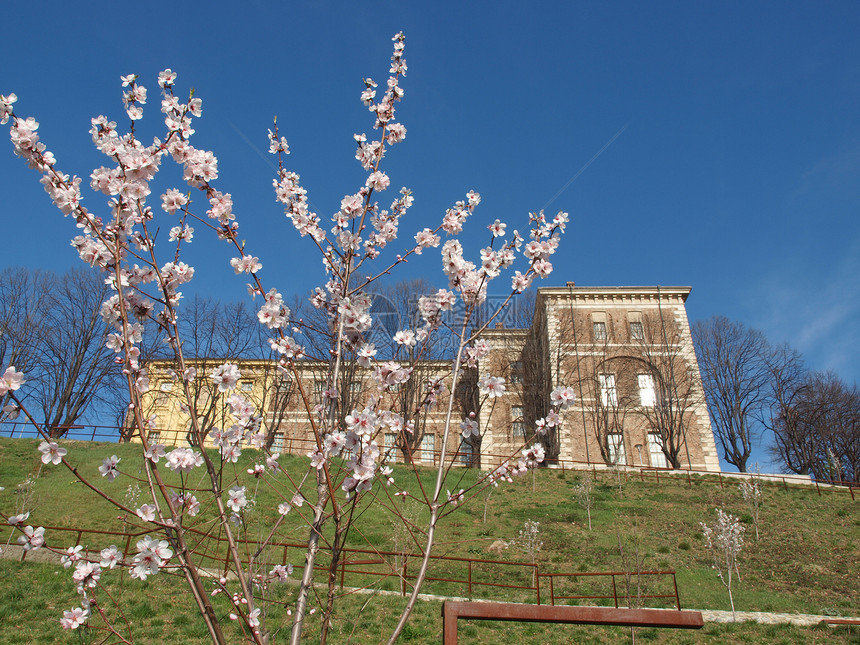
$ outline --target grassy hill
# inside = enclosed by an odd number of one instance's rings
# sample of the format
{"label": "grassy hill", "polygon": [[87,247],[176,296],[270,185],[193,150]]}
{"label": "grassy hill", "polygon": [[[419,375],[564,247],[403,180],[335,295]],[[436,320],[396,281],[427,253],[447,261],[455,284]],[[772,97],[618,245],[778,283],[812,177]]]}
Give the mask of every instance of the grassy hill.
{"label": "grassy hill", "polygon": [[[526,561],[526,555],[513,544],[499,554],[487,550],[497,540],[511,542],[527,520],[539,522],[542,547],[535,558],[542,572],[586,572],[619,571],[632,567],[630,555],[638,551],[642,569],[675,570],[682,604],[685,608],[729,609],[728,595],[711,567],[711,557],[702,540],[698,522],[713,523],[717,506],[742,518],[748,529],[739,562],[741,580],[734,589],[737,610],[860,616],[860,499],[854,501],[845,491],[784,489],[776,484],[766,484],[759,525],[761,540],[755,541],[753,525],[736,485],[715,478],[693,479],[662,477],[658,483],[604,473],[595,480],[592,530],[588,530],[586,512],[572,497],[579,473],[543,469],[471,499],[443,522],[435,554],[479,559]],[[128,525],[116,517],[118,511],[86,490],[62,467],[41,465],[36,441],[0,439],[0,508],[7,514],[18,511],[25,498],[31,524],[121,531]],[[61,633],[56,619],[77,601],[70,575],[59,566],[0,562],[0,642],[79,642],[76,636]],[[130,622],[141,632],[140,642],[205,642],[182,580],[159,576],[142,583],[106,574],[114,590],[128,595]],[[857,630],[736,624],[708,626],[698,633],[638,629],[636,638],[660,643],[749,642],[755,643],[860,642]],[[512,639],[525,643],[562,642],[625,642],[630,630],[475,622],[463,625],[464,642],[492,643]],[[400,597],[375,598],[369,605],[366,596],[347,596],[334,628],[334,642],[378,642],[399,613]],[[366,549],[368,541],[381,550],[394,550],[402,540],[389,517],[370,505],[360,517],[360,531],[351,532],[348,545]],[[101,459],[114,453],[134,467],[135,446],[69,441],[69,460],[96,480]],[[256,456],[249,450],[227,474],[256,492],[255,520],[268,526],[276,520],[277,495],[245,472]],[[415,642],[441,642],[439,603],[422,603],[404,638]],[[126,475],[105,486],[120,499],[131,501],[137,493],[135,481]],[[449,475],[448,487],[456,491],[475,479],[475,471],[457,470]],[[300,542],[307,538],[296,516],[289,515],[288,536]],[[465,595],[462,585],[428,585],[427,592]],[[408,499],[399,502],[405,515],[420,518],[418,503]],[[525,600],[528,594],[512,590],[506,598],[488,589],[496,600]],[[285,457],[281,464],[298,473],[305,460]],[[63,536],[55,546],[70,546],[75,537]],[[511,583],[526,585],[531,581],[521,576]],[[412,483],[406,487],[414,496],[420,491]],[[397,588],[397,581],[388,579],[385,586]],[[394,477],[407,481],[397,468]]]}

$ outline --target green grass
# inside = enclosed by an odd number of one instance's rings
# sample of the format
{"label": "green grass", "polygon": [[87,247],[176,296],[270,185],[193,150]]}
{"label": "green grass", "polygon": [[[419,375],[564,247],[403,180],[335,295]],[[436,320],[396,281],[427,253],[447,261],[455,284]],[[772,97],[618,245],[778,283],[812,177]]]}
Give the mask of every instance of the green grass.
{"label": "green grass", "polygon": [[[542,572],[597,572],[623,569],[618,546],[619,536],[630,550],[636,533],[646,569],[675,569],[683,607],[729,609],[728,595],[714,572],[699,530],[699,521],[714,522],[716,506],[742,517],[749,528],[739,562],[742,580],[733,587],[737,610],[859,615],[860,608],[860,504],[843,491],[788,490],[766,485],[758,540],[736,485],[707,480],[661,477],[660,482],[629,479],[620,492],[614,475],[597,476],[591,531],[587,528],[586,512],[572,498],[577,473],[542,470],[536,473],[534,493],[531,474],[493,490],[488,501],[487,522],[483,522],[485,493],[475,496],[442,522],[434,554],[524,562],[526,556],[513,546],[498,556],[486,550],[497,539],[511,541],[527,519],[540,521],[543,547],[536,558]],[[24,497],[32,514],[27,523],[119,531],[137,529],[137,517],[118,519],[122,513],[84,488],[62,466],[41,466],[35,441],[0,439],[0,509],[8,515],[19,511]],[[0,562],[0,642],[81,642],[58,629],[57,618],[78,602],[69,573],[59,566]],[[140,642],[207,642],[183,580],[161,575],[142,583],[113,572],[104,574],[104,583],[127,597],[126,617],[141,633]],[[639,641],[659,643],[756,643],[857,642],[857,631],[755,626],[709,625],[700,632],[638,630]],[[629,640],[629,631],[579,627],[467,622],[461,626],[464,642],[491,643],[514,638],[522,642],[613,642],[622,637]],[[339,606],[331,642],[378,642],[397,618],[402,599],[381,596],[365,607],[365,596],[348,596]],[[137,477],[136,446],[69,441],[69,458],[86,476],[125,503],[132,479],[126,475],[109,484],[97,474],[103,457],[119,455],[122,473]],[[283,495],[245,472],[258,456],[246,450],[241,459],[222,473],[225,490],[238,481],[257,497],[253,519],[267,529],[277,518],[276,508]],[[393,550],[395,530],[390,518],[376,504],[357,508],[358,522],[347,538],[347,546]],[[403,639],[409,642],[440,642],[441,636],[439,605],[422,602]],[[473,567],[473,581],[529,585],[531,572]],[[476,587],[475,597],[533,602],[533,592]],[[298,513],[291,512],[278,539],[301,542],[308,538]],[[437,577],[467,577],[466,566],[455,562],[437,565],[430,575]],[[420,525],[426,514],[414,500],[379,498],[398,505]],[[445,488],[467,488],[478,473],[459,469],[450,475]],[[440,582],[426,585],[428,593],[467,595],[464,585]],[[290,600],[287,586],[271,609],[276,625],[289,623],[283,607]],[[417,497],[421,491],[402,466],[395,468],[396,483]],[[298,477],[308,460],[284,456],[281,464]],[[75,543],[74,534],[47,534],[50,544],[62,548]],[[600,592],[600,582],[589,580],[587,593],[580,584],[576,594]],[[422,471],[423,486],[431,489],[434,471]],[[384,580],[378,588],[399,589],[398,578]],[[299,565],[302,550],[293,549],[287,559]],[[212,510],[203,509],[200,527],[207,526]],[[312,480],[302,488],[308,498],[313,498]],[[170,483],[178,480],[171,472],[163,470]],[[31,486],[18,486],[30,476]],[[9,530],[0,533],[5,543]],[[280,551],[269,556],[280,560]]]}

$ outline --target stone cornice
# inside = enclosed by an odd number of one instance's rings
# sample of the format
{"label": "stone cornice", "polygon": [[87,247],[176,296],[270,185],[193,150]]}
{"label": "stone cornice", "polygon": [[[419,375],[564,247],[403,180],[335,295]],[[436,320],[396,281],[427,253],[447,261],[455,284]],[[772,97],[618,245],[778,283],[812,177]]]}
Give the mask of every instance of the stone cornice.
{"label": "stone cornice", "polygon": [[592,287],[576,286],[568,287],[550,287],[538,288],[537,300],[572,300],[576,302],[601,303],[643,303],[670,302],[685,303],[692,287],[682,286],[631,286],[627,287],[613,286],[596,286]]}

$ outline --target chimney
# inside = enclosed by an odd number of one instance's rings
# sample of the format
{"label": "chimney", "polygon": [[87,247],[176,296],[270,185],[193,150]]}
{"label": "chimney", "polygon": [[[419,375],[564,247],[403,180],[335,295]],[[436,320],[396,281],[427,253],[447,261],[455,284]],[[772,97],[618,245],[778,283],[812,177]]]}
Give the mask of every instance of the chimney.
{"label": "chimney", "polygon": [[572,288],[575,287],[575,282],[573,281],[569,281],[565,284],[568,288]]}

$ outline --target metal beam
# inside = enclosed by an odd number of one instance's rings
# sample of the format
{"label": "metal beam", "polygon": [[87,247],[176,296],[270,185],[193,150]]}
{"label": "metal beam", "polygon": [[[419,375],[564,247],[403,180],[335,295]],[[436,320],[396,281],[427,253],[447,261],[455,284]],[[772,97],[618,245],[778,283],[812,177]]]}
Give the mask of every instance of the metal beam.
{"label": "metal beam", "polygon": [[444,602],[442,607],[443,623],[443,645],[457,645],[457,619],[529,622],[546,622],[551,623],[654,627],[689,629],[701,629],[704,624],[701,612],[660,609],[635,609],[573,606],[554,606],[505,603],[457,602]]}

